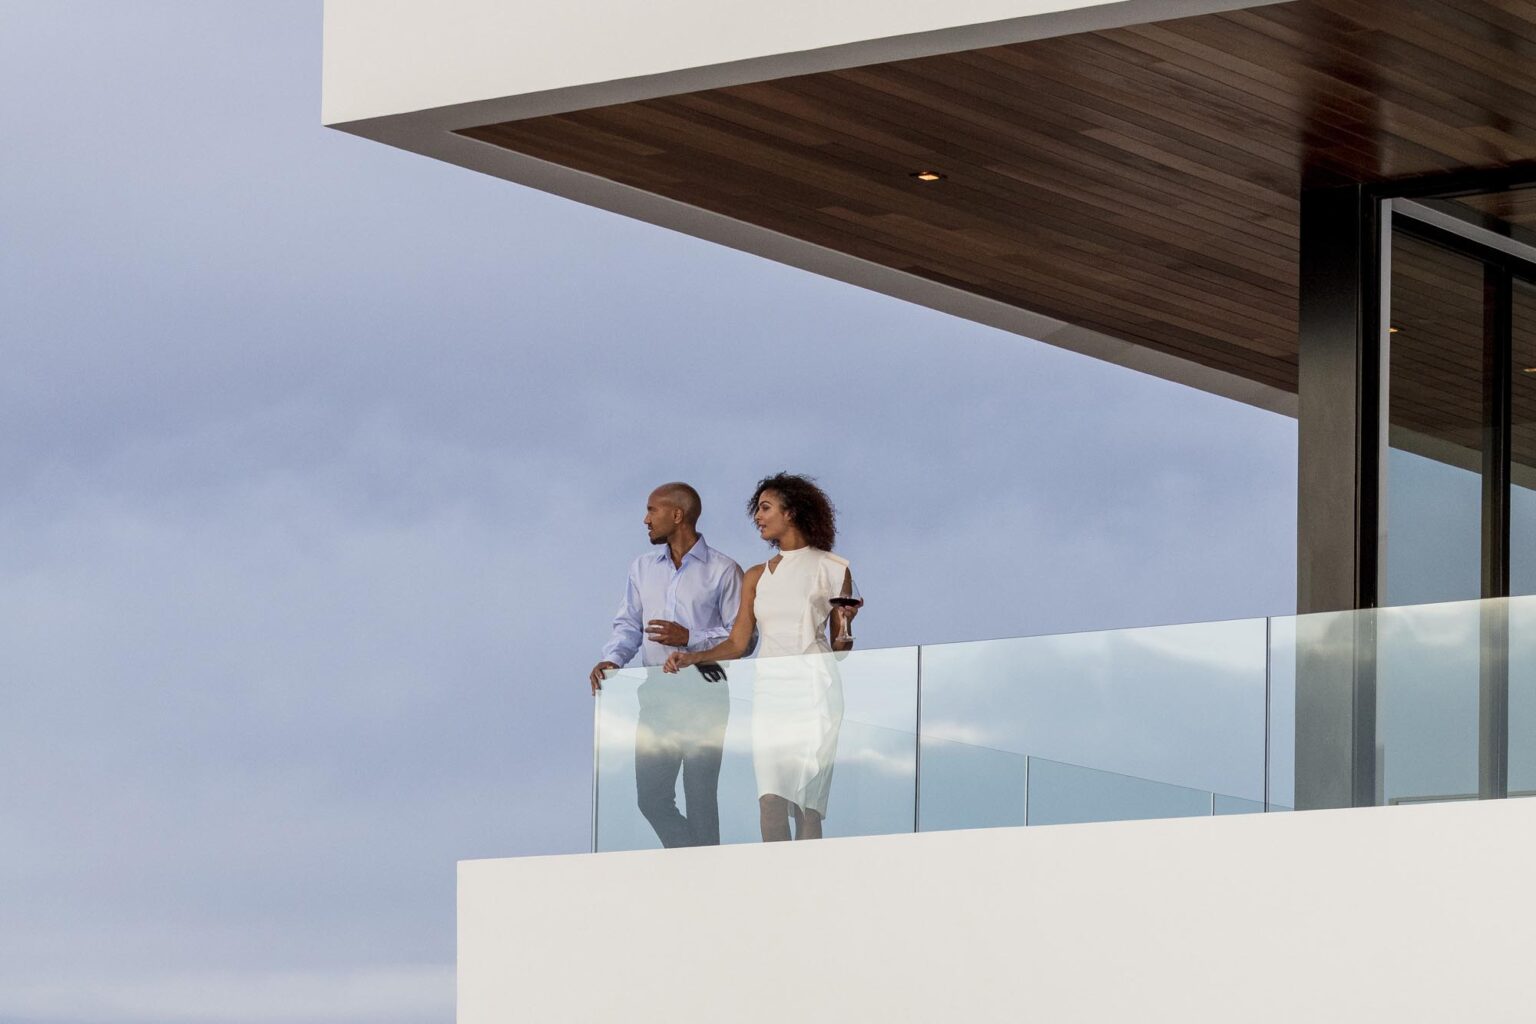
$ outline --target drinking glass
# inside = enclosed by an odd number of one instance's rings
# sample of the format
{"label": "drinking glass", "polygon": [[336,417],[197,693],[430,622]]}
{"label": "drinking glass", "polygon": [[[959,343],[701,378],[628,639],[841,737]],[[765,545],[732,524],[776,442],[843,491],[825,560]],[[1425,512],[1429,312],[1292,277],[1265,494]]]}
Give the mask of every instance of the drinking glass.
{"label": "drinking glass", "polygon": [[[864,600],[857,585],[850,576],[847,581],[843,593],[832,597],[829,602],[833,608],[845,608],[856,609],[862,607]],[[834,641],[836,643],[852,642],[855,638],[849,630],[850,619],[839,617],[840,629]]]}

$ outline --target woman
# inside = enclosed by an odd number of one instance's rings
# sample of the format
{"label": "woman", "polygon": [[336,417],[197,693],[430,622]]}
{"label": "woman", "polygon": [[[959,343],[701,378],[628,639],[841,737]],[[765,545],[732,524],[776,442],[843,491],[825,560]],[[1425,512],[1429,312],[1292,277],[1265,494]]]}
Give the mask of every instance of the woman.
{"label": "woman", "polygon": [[825,493],[806,477],[781,473],[760,481],[747,508],[763,539],[778,550],[775,556],[745,573],[740,610],[727,640],[704,652],[673,652],[664,668],[670,673],[700,662],[736,659],[746,654],[755,628],[760,634],[752,720],[754,765],[758,785],[761,833],[765,842],[791,839],[790,820],[795,821],[794,839],[821,838],[843,708],[840,678],[831,652],[852,649],[847,629],[858,607],[831,607],[831,597],[855,593],[848,561],[830,552],[835,540],[835,510]]}

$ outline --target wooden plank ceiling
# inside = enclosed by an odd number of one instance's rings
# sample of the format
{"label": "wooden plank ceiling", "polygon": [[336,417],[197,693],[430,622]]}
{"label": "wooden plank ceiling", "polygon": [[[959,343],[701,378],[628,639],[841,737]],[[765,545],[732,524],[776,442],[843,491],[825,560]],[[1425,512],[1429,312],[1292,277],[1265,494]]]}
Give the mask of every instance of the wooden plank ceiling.
{"label": "wooden plank ceiling", "polygon": [[1527,188],[1519,190],[1488,193],[1459,197],[1456,201],[1481,214],[1529,230],[1536,230],[1536,189]]}
{"label": "wooden plank ceiling", "polygon": [[[1260,8],[792,78],[468,129],[465,135],[610,179],[1291,391],[1296,387],[1297,215],[1302,185],[1396,178],[1536,162],[1536,4],[1526,0],[1302,0]],[[945,178],[925,184],[910,174],[933,169]]]}
{"label": "wooden plank ceiling", "polygon": [[[1511,451],[1515,465],[1536,469],[1536,285],[1516,281],[1513,299],[1512,349],[1513,363],[1511,404],[1512,420]],[[1517,475],[1517,481],[1527,488],[1531,486],[1530,477]]]}

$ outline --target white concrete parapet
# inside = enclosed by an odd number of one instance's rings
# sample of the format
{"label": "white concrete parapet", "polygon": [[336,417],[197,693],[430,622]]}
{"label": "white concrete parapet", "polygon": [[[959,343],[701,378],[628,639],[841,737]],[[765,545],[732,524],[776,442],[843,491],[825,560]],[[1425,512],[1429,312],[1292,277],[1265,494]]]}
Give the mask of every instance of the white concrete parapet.
{"label": "white concrete parapet", "polygon": [[923,834],[805,843],[465,862],[459,868],[459,1024],[586,1022],[823,1021],[1275,1022],[1314,1021],[1521,1021],[1530,1019],[1529,964],[1536,934],[1535,799],[1336,811]]}

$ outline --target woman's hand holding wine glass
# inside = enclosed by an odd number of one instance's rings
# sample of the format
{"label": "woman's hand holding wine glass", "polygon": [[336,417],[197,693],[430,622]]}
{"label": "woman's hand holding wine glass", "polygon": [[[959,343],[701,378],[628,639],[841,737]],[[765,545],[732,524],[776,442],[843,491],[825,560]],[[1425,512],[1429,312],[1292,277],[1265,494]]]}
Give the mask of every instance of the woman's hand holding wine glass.
{"label": "woman's hand holding wine glass", "polygon": [[850,574],[846,578],[843,592],[830,598],[829,602],[832,607],[832,613],[838,629],[833,641],[834,646],[841,649],[847,649],[855,639],[850,630],[851,625],[864,601],[862,595]]}

